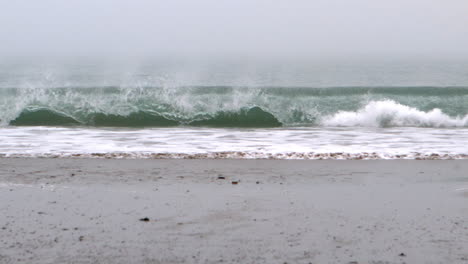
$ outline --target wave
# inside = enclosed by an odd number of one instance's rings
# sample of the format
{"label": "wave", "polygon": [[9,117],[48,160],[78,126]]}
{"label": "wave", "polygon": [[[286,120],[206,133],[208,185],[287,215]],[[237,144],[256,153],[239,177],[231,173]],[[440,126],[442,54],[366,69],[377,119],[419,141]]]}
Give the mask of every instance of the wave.
{"label": "wave", "polygon": [[[189,122],[182,122],[168,119],[162,116],[141,111],[122,116],[112,114],[96,113],[89,115],[85,121],[79,121],[63,114],[46,109],[40,109],[35,111],[27,110],[23,112],[15,119],[10,122],[11,125],[20,126],[75,126],[80,125],[102,127],[165,127],[185,125],[190,126],[221,127],[279,127],[283,125],[274,115],[265,111],[258,107],[247,109],[242,109],[238,112],[219,112],[212,116],[205,116]],[[468,127],[468,114],[464,117],[451,117],[443,113],[439,108],[426,112],[388,100],[385,101],[372,101],[363,108],[357,111],[341,111],[331,116],[325,116],[317,124],[318,126],[333,127]]]}
{"label": "wave", "polygon": [[468,87],[332,87],[326,88],[292,87],[230,87],[226,86],[202,87],[111,87],[71,87],[27,88],[0,88],[0,125],[25,126],[63,126],[158,127],[185,126],[234,127],[356,126],[379,127],[400,126],[433,127],[468,127]]}
{"label": "wave", "polygon": [[453,118],[443,113],[440,109],[436,109],[426,112],[404,105],[395,102],[391,100],[386,100],[384,101],[372,101],[363,108],[357,111],[341,111],[334,115],[326,118],[321,122],[324,126],[377,127],[463,127],[468,127],[468,115],[461,117],[457,117]]}

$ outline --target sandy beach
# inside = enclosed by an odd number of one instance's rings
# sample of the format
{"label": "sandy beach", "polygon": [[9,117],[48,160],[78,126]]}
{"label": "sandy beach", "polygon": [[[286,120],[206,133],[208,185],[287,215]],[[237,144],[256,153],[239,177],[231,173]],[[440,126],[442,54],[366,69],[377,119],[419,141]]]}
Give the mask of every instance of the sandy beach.
{"label": "sandy beach", "polygon": [[270,160],[139,160],[2,158],[0,164],[0,263],[468,263],[468,164],[467,160],[437,161],[304,161]]}

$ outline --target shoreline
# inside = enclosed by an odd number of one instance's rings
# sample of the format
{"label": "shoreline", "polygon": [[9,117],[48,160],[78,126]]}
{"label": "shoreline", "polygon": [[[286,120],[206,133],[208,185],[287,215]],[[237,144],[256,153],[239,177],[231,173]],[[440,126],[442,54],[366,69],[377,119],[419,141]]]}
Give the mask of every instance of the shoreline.
{"label": "shoreline", "polygon": [[308,160],[158,159],[11,158],[0,158],[0,239],[0,263],[233,263],[468,263],[466,248],[468,241],[468,162],[464,160],[364,160],[332,160],[312,161]]}
{"label": "shoreline", "polygon": [[131,129],[127,128],[45,127],[13,127],[0,129],[0,157],[29,157],[58,158],[69,157],[92,158],[147,158],[151,159],[174,158],[199,159],[203,158],[230,159],[432,159],[468,159],[467,149],[464,143],[468,141],[468,129],[400,127],[379,128],[369,127],[339,127],[327,128],[313,127],[270,129],[198,128],[181,127],[175,128],[151,128]]}
{"label": "shoreline", "polygon": [[0,153],[0,159],[17,158],[33,158],[48,159],[123,159],[136,160],[140,159],[159,160],[169,160],[173,159],[178,160],[468,160],[468,154],[460,153],[455,154],[439,153],[436,152],[426,153],[413,152],[404,154],[395,154],[371,152],[350,153],[342,152],[317,153],[313,152],[294,152],[274,153],[235,151],[216,151],[218,152],[198,153],[164,153],[142,152],[114,152],[92,153],[62,153],[58,154],[48,153],[24,154],[18,154],[12,153],[10,154]]}

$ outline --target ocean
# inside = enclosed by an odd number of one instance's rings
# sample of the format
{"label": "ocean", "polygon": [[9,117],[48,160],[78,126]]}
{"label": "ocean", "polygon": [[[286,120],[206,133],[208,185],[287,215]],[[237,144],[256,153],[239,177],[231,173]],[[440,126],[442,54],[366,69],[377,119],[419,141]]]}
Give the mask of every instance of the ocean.
{"label": "ocean", "polygon": [[326,59],[266,60],[223,59],[189,60],[164,58],[139,60],[43,60],[11,59],[0,62],[0,157],[83,157],[106,158],[201,158],[278,159],[468,159],[468,61],[454,58],[450,59]]}

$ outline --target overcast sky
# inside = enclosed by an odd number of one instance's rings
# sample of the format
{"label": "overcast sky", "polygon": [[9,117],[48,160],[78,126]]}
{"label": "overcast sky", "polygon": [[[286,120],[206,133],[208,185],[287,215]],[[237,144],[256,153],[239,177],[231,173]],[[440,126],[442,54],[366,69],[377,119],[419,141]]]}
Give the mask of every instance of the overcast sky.
{"label": "overcast sky", "polygon": [[301,54],[308,55],[347,54],[468,54],[468,0],[234,0],[34,0],[0,0],[0,54],[6,55],[27,54],[123,54],[129,55],[194,54]]}

